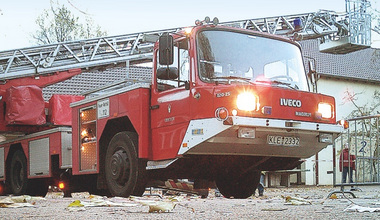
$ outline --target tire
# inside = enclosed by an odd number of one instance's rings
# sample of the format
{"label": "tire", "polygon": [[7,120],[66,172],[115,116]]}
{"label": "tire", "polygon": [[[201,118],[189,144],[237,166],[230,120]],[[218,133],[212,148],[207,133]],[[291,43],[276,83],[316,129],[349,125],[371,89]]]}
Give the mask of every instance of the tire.
{"label": "tire", "polygon": [[138,138],[136,134],[131,132],[119,132],[111,140],[106,153],[105,162],[105,173],[107,185],[110,192],[113,196],[129,197],[131,195],[136,195],[141,196],[143,193],[142,189],[145,189],[145,183],[146,185],[145,177],[146,169],[141,161],[139,161],[137,152],[138,146]]}
{"label": "tire", "polygon": [[62,191],[64,195],[62,196],[67,197],[71,197],[71,193],[72,193],[71,189],[66,189],[62,190]]}
{"label": "tire", "polygon": [[21,195],[26,194],[28,185],[27,171],[27,167],[26,158],[22,150],[18,150],[13,154],[10,166],[10,188],[11,192],[15,195]]}
{"label": "tire", "polygon": [[220,174],[216,180],[216,184],[220,192],[224,197],[228,198],[232,197],[236,199],[245,199],[251,196],[255,191],[259,182],[260,178],[260,171],[253,171],[245,174],[243,176],[237,175],[232,172],[227,172]]}
{"label": "tire", "polygon": [[147,165],[146,161],[142,160],[143,159],[138,159],[138,169],[139,173],[137,182],[134,189],[132,193],[132,195],[137,196],[142,196],[144,193],[146,189],[147,181],[148,183],[147,178],[146,165]]}
{"label": "tire", "polygon": [[33,180],[28,180],[28,186],[27,191],[28,195],[35,196],[40,196],[45,197],[48,191],[49,185],[47,180],[45,179],[31,179]]}

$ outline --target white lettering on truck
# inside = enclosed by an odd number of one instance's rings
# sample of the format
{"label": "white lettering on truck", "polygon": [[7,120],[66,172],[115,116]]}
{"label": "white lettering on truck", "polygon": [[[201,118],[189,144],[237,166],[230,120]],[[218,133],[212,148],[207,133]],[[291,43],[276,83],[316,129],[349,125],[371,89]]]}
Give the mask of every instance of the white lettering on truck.
{"label": "white lettering on truck", "polygon": [[280,105],[282,106],[295,107],[300,108],[302,106],[302,102],[300,100],[290,99],[280,98]]}

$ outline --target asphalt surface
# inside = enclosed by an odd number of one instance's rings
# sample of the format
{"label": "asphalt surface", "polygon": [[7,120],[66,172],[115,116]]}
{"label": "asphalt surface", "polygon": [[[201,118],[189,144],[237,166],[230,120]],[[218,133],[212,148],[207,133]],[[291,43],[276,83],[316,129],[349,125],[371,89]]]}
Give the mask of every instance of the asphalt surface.
{"label": "asphalt surface", "polygon": [[[51,192],[44,198],[36,198],[24,197],[24,202],[20,204],[28,206],[15,208],[7,207],[0,208],[0,219],[102,219],[380,219],[380,186],[364,186],[351,193],[341,193],[339,188],[334,188],[330,186],[293,186],[286,188],[266,188],[263,197],[254,195],[247,199],[228,199],[215,196],[215,191],[211,190],[208,198],[203,199],[198,196],[184,194],[174,195],[166,195],[161,198],[157,196],[146,196],[139,198],[111,198],[92,196],[87,193],[77,193],[68,198],[63,198],[61,193]],[[8,206],[1,202],[12,197],[0,196],[0,206]],[[156,213],[153,207],[163,205],[164,209],[159,209]],[[153,190],[153,194],[161,194],[161,190]]]}

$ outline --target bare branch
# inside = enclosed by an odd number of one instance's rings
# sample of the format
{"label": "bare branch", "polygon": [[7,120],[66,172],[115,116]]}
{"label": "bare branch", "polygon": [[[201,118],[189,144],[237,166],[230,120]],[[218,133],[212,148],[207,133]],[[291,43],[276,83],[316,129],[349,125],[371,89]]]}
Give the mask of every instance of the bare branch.
{"label": "bare branch", "polygon": [[50,0],[50,9],[48,10],[45,9],[41,15],[37,17],[36,22],[39,28],[36,32],[32,37],[35,39],[37,44],[43,44],[61,42],[74,40],[85,39],[92,37],[96,37],[105,36],[106,32],[102,31],[98,25],[94,25],[92,20],[86,16],[86,22],[84,25],[79,22],[79,17],[74,16],[74,15],[68,8],[63,5],[61,5],[57,2]]}

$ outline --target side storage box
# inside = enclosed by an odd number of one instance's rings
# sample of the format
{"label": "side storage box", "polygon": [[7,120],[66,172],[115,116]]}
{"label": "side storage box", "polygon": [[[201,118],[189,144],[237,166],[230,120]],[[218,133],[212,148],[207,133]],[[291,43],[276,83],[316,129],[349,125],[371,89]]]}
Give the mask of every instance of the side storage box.
{"label": "side storage box", "polygon": [[55,94],[50,98],[49,102],[50,106],[49,113],[49,120],[52,124],[56,125],[71,126],[72,124],[72,111],[70,107],[70,104],[81,100],[84,99],[84,96],[66,95],[61,95]]}
{"label": "side storage box", "polygon": [[46,123],[45,108],[45,103],[43,98],[42,89],[36,86],[33,85],[29,86],[24,86],[10,87],[6,92],[6,110],[5,119],[8,125],[41,125]]}

